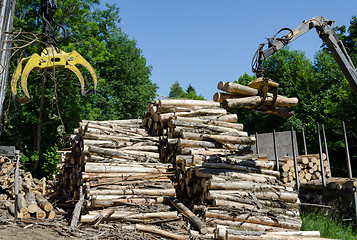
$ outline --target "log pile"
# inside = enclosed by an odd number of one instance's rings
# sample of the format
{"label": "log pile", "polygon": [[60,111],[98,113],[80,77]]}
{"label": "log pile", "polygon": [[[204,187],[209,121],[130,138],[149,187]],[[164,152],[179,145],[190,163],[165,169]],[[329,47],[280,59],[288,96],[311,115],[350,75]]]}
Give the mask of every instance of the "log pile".
{"label": "log pile", "polygon": [[20,219],[37,218],[46,219],[54,219],[56,215],[52,205],[45,197],[51,192],[48,188],[49,186],[46,182],[46,177],[40,180],[33,178],[31,173],[27,172],[22,169],[19,169],[18,184],[19,182],[19,194],[17,198],[17,206],[15,207],[15,175],[15,162],[11,159],[4,156],[0,156],[0,200],[5,200],[4,204],[7,208],[12,216],[16,216]]}
{"label": "log pile", "polygon": [[[330,178],[326,178],[326,185],[327,189],[332,190],[338,191],[343,190],[347,190],[347,192],[355,191],[357,187],[357,180],[356,178],[352,178],[332,177],[328,177]],[[322,190],[323,186],[322,181],[321,179],[316,179],[310,181],[306,183],[301,183],[301,188],[311,190]]]}
{"label": "log pile", "polygon": [[[176,173],[176,188],[177,196],[188,206],[192,209],[200,205],[207,205],[202,212],[207,225],[211,228],[217,225],[223,225],[229,228],[234,228],[258,231],[295,231],[300,229],[301,225],[299,214],[298,195],[292,188],[283,186],[277,179],[280,173],[274,170],[274,162],[268,160],[266,155],[252,155],[249,146],[255,143],[254,137],[248,137],[247,133],[243,131],[243,125],[226,121],[205,119],[205,115],[181,116],[173,113],[167,122],[166,136],[160,138],[160,159],[164,162],[170,162],[174,165]],[[194,101],[191,101],[192,105],[180,105],[189,108],[194,108]],[[221,119],[229,114],[222,112]]]}
{"label": "log pile", "polygon": [[[321,170],[321,166],[319,154],[311,154],[309,155],[302,155],[297,157],[297,164],[299,176],[299,182],[305,186],[310,184],[314,184],[314,181],[322,181]],[[281,181],[286,184],[293,186],[295,186],[296,182],[295,174],[294,161],[292,157],[285,157],[279,161],[281,176]],[[331,177],[331,173],[329,163],[326,158],[326,154],[323,154],[323,160],[326,179],[327,178]]]}
{"label": "log pile", "polygon": [[[173,117],[181,117],[198,118],[202,120],[211,121],[215,121],[236,122],[237,120],[236,115],[231,114],[227,114],[226,110],[220,108],[220,104],[212,101],[194,100],[176,100],[156,100],[155,102],[148,105],[148,109],[149,111],[144,114],[144,118],[142,122],[142,126],[151,134],[158,136],[163,136],[168,134],[169,122]],[[185,128],[185,125],[180,127]],[[205,124],[203,121],[201,124]]]}
{"label": "log pile", "polygon": [[[236,108],[244,108],[253,110],[258,111],[264,113],[275,115],[287,118],[293,115],[294,113],[290,108],[291,106],[295,106],[299,103],[297,98],[290,98],[279,95],[274,100],[273,94],[269,93],[264,101],[263,97],[260,95],[260,91],[256,89],[236,83],[228,82],[224,82],[222,81],[218,83],[217,89],[221,90],[225,92],[218,92],[213,96],[214,101],[222,104],[223,108],[227,109]],[[272,104],[274,106],[272,109]]]}
{"label": "log pile", "polygon": [[[77,181],[71,186],[83,187],[83,195],[78,202],[82,207],[74,210],[74,216],[78,211],[82,213],[79,221],[83,224],[97,225],[103,222],[118,222],[138,225],[138,229],[144,225],[165,223],[183,220],[176,211],[172,210],[168,203],[171,198],[175,197],[175,190],[170,181],[174,174],[172,164],[160,163],[158,150],[159,138],[148,135],[141,125],[141,120],[134,119],[132,120],[104,121],[97,122],[91,121],[82,121],[79,128],[75,130],[75,134],[72,138],[74,142],[71,155],[67,159],[67,166],[72,165],[72,169],[67,168],[67,173],[72,173],[79,169],[80,171],[75,179],[79,179],[79,186]],[[164,230],[156,226],[155,230],[164,235]],[[180,235],[181,231],[172,234]]]}

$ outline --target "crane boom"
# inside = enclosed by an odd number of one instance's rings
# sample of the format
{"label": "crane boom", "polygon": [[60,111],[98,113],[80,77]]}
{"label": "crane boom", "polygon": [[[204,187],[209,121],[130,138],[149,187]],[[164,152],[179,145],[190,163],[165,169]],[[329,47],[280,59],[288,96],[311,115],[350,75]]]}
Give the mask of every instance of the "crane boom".
{"label": "crane boom", "polygon": [[[257,77],[262,77],[265,70],[261,67],[264,60],[278,51],[282,48],[306,33],[313,28],[315,28],[319,36],[327,46],[343,73],[346,78],[349,82],[351,86],[355,93],[357,93],[357,71],[342,42],[338,37],[333,29],[334,21],[326,19],[320,15],[305,21],[299,26],[293,30],[286,28],[281,29],[276,35],[269,39],[264,43],[260,44],[258,49],[254,56],[252,63],[252,71],[256,73]],[[278,38],[274,37],[283,30],[290,31],[285,35]],[[264,50],[263,49],[265,45],[268,45],[268,48]]]}

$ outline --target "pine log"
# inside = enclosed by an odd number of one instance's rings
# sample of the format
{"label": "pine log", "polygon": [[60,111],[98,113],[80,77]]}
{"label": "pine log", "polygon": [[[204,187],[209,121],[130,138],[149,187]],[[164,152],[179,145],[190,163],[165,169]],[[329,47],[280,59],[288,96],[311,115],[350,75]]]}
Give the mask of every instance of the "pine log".
{"label": "pine log", "polygon": [[86,120],[82,120],[82,123],[87,123],[100,124],[104,125],[121,124],[141,124],[142,120],[140,119],[126,119],[124,120],[112,120],[100,121]]}
{"label": "pine log", "polygon": [[274,193],[289,193],[293,194],[296,198],[294,199],[297,199],[297,194],[293,193],[293,189],[291,187],[287,187],[283,185],[274,185],[263,183],[256,183],[248,181],[231,182],[225,181],[221,181],[212,179],[208,179],[207,184],[208,188],[214,190],[238,190],[240,189],[251,190],[255,192],[264,191],[264,192],[273,191],[274,189]]}
{"label": "pine log", "polygon": [[37,193],[36,195],[35,193],[35,197],[39,206],[44,210],[47,212],[51,211],[53,208],[52,204],[47,201],[43,196]]}
{"label": "pine log", "polygon": [[[227,109],[234,108],[251,108],[257,106],[261,103],[263,98],[259,96],[253,96],[249,97],[231,99],[227,99],[222,102],[222,104],[223,108]],[[281,96],[278,96],[276,100],[274,105],[276,108],[283,107],[295,106],[299,103],[297,98],[289,98]],[[273,102],[273,97],[271,97],[267,96],[263,103],[263,105],[271,105]]]}
{"label": "pine log", "polygon": [[234,170],[229,169],[211,168],[199,167],[195,167],[195,175],[199,177],[209,178],[213,178],[211,177],[215,175],[221,176],[220,175],[226,176],[232,179],[242,180],[258,182],[264,183],[269,182],[276,182],[277,178],[274,176],[261,174],[251,173],[244,173],[238,172]]}
{"label": "pine log", "polygon": [[253,88],[236,83],[228,82],[226,82],[223,87],[223,89],[219,89],[228,92],[232,94],[235,94],[249,96],[254,96],[258,95],[258,90]]}
{"label": "pine log", "polygon": [[[158,219],[176,219],[178,216],[176,211],[166,212],[153,212],[145,213],[127,212],[115,211],[111,216],[107,218],[107,220],[114,221],[118,220],[137,219],[147,220]],[[100,212],[96,211],[90,211],[88,215],[84,215],[80,218],[82,223],[87,223],[92,222],[95,218]],[[105,209],[102,214],[106,214],[110,209]]]}
{"label": "pine log", "polygon": [[216,231],[220,233],[219,237],[217,234],[217,239],[243,240],[268,240],[285,239],[290,240],[307,239],[316,240],[320,239],[322,240],[327,238],[320,238],[320,232],[318,231],[302,231],[280,232],[269,232],[247,231],[243,231],[231,229],[227,229],[226,227],[222,226],[218,226]]}
{"label": "pine log", "polygon": [[215,205],[213,206],[209,206],[208,209],[213,209],[217,210],[218,209],[223,210],[232,208],[234,211],[243,212],[249,211],[253,213],[258,212],[260,213],[258,214],[274,214],[283,215],[291,217],[299,217],[300,215],[300,210],[297,208],[291,207],[293,208],[287,209],[287,208],[283,206],[279,207],[273,206],[263,206],[261,209],[259,206],[255,205],[249,204],[233,201],[217,199],[215,199],[211,202]]}
{"label": "pine log", "polygon": [[17,201],[18,207],[19,208],[17,208],[19,212],[24,214],[28,213],[27,205],[26,202],[25,198],[23,194],[19,194],[18,199],[18,203]]}
{"label": "pine log", "polygon": [[185,117],[179,116],[175,116],[173,119],[180,121],[191,122],[199,123],[203,124],[207,124],[217,126],[229,128],[233,128],[238,130],[241,131],[243,130],[243,124],[235,123],[228,122],[215,120],[200,118]]}
{"label": "pine log", "polygon": [[161,236],[168,238],[180,240],[188,240],[189,238],[188,236],[177,234],[160,229],[154,226],[149,225],[137,224],[135,226],[136,230],[148,232],[160,235]]}
{"label": "pine log", "polygon": [[203,162],[202,167],[210,168],[227,169],[238,170],[246,172],[261,173],[265,175],[269,175],[273,176],[278,177],[280,176],[280,172],[272,170],[262,169],[257,168],[253,167],[241,166],[232,164],[222,163],[211,163]]}
{"label": "pine log", "polygon": [[222,101],[226,99],[230,99],[234,98],[243,97],[247,95],[239,95],[237,94],[233,95],[228,93],[216,92],[213,97],[213,100],[216,102],[222,103]]}
{"label": "pine log", "polygon": [[91,165],[87,164],[85,168],[85,171],[88,173],[154,173],[158,174],[167,172],[166,169],[161,169],[142,167],[133,167],[115,166]]}
{"label": "pine log", "polygon": [[173,188],[171,189],[106,189],[94,190],[90,189],[88,192],[89,195],[137,195],[156,196],[175,196],[175,189]]}
{"label": "pine log", "polygon": [[255,144],[255,137],[241,137],[225,135],[202,134],[191,133],[181,132],[181,137],[185,139],[193,140],[208,141],[214,141],[231,143],[236,144],[242,144],[251,145]]}
{"label": "pine log", "polygon": [[216,126],[202,123],[185,121],[175,120],[171,120],[169,123],[169,127],[175,127],[180,126],[194,128],[202,128],[207,129],[214,132],[222,133],[226,133],[228,132],[237,134],[239,136],[247,136],[249,135],[245,132],[243,132],[234,128],[224,127],[220,126]]}
{"label": "pine log", "polygon": [[216,224],[223,225],[236,228],[236,229],[254,231],[292,231],[292,229],[283,228],[279,227],[270,226],[266,225],[257,224],[246,222],[240,222],[227,220],[223,220],[214,218],[206,218],[206,221],[209,222],[210,225],[213,226]]}
{"label": "pine log", "polygon": [[270,217],[269,215],[265,216],[259,215],[256,216],[253,214],[246,213],[237,215],[238,214],[229,214],[228,212],[224,211],[216,211],[212,210],[210,211],[206,211],[205,214],[206,217],[232,221],[239,222],[244,222],[256,224],[265,225],[290,229],[300,230],[302,223],[301,219],[297,218],[289,218],[281,216],[272,216]]}
{"label": "pine log", "polygon": [[181,99],[172,99],[168,100],[159,100],[159,104],[158,104],[160,107],[165,106],[192,106],[209,107],[207,108],[214,107],[220,107],[219,103],[217,103],[213,101],[199,100]]}
{"label": "pine log", "polygon": [[53,210],[51,210],[46,213],[46,217],[47,219],[52,220],[55,218],[56,214],[57,213]]}
{"label": "pine log", "polygon": [[215,148],[216,146],[216,144],[209,141],[206,141],[192,140],[179,138],[177,143],[178,147],[200,147]]}
{"label": "pine log", "polygon": [[119,198],[124,196],[117,195],[113,195],[113,197],[109,198],[107,198],[99,197],[103,195],[94,196],[91,202],[91,207],[99,208],[106,207],[117,206],[130,204],[128,205],[132,205],[148,204],[146,205],[158,204],[163,203],[164,199],[163,197],[153,197],[147,198],[149,197],[143,198],[138,196],[134,196],[131,198]]}
{"label": "pine log", "polygon": [[27,209],[29,213],[35,213],[38,209],[39,208],[36,201],[35,194],[32,192],[28,192],[25,197],[27,205]]}
{"label": "pine log", "polygon": [[170,202],[183,214],[197,227],[201,234],[205,234],[207,233],[207,229],[206,225],[202,222],[200,218],[198,217],[190,210],[183,204],[176,199],[172,200],[170,198]]}

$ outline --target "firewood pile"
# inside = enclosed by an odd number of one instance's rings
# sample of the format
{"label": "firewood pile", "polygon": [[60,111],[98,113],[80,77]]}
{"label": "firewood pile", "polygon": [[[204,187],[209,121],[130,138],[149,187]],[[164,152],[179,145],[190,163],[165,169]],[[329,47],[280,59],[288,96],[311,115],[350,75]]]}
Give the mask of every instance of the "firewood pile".
{"label": "firewood pile", "polygon": [[[163,113],[170,117],[167,122],[166,136],[160,137],[160,159],[164,162],[170,162],[174,165],[176,172],[176,186],[177,196],[188,206],[192,209],[199,208],[207,225],[212,228],[218,224],[231,228],[259,231],[295,231],[300,229],[301,225],[299,214],[298,195],[291,187],[286,187],[277,180],[280,173],[274,170],[274,162],[268,160],[266,155],[252,155],[249,146],[255,143],[255,139],[244,132],[242,124],[232,123],[237,121],[236,116],[226,119],[236,119],[223,121],[228,114],[223,111],[220,115],[213,116],[218,120],[206,119],[204,115],[191,115],[181,116],[176,113]],[[191,100],[189,104],[183,100],[180,104],[178,99],[173,104],[194,110],[196,101]],[[166,106],[171,106],[169,101],[165,101]],[[161,114],[156,114],[160,120]],[[204,205],[203,210],[199,205]]]}
{"label": "firewood pile", "polygon": [[15,164],[14,160],[4,156],[0,156],[0,200],[2,200],[12,216],[15,216],[15,211],[17,211],[17,218],[22,219],[34,218],[45,219],[55,219],[56,214],[51,203],[46,198],[51,192],[45,178],[40,180],[33,178],[31,173],[19,168],[19,173],[18,182],[19,192],[17,206],[15,209]]}
{"label": "firewood pile", "polygon": [[[303,186],[314,185],[316,181],[322,181],[321,171],[321,167],[320,158],[319,154],[311,154],[309,155],[303,155],[297,156],[297,164],[299,179],[300,184],[303,184]],[[287,156],[280,160],[279,161],[281,176],[280,180],[284,183],[288,185],[295,186],[296,182],[294,163],[293,158]],[[323,154],[323,162],[325,174],[326,178],[331,178],[331,173],[329,163],[326,158],[326,154]]]}
{"label": "firewood pile", "polygon": [[[280,116],[286,118],[291,117],[294,113],[290,108],[291,106],[295,106],[299,103],[297,98],[290,98],[279,95],[276,96],[278,97],[274,100],[273,94],[269,93],[264,101],[262,96],[260,95],[260,91],[256,89],[236,83],[228,82],[224,82],[222,81],[218,83],[217,89],[221,90],[225,92],[217,92],[214,96],[213,100],[222,104],[223,108],[227,109],[236,108],[242,108],[251,109],[255,111]],[[272,104],[274,106],[272,109]]]}

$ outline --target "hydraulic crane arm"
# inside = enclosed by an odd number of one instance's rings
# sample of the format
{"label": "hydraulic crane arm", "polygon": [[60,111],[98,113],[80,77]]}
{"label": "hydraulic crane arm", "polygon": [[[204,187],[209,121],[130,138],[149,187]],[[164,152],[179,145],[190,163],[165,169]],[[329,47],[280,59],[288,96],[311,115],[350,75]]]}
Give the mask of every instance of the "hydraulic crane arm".
{"label": "hydraulic crane arm", "polygon": [[[264,60],[304,34],[313,28],[315,28],[320,37],[327,46],[330,51],[341,69],[346,78],[349,82],[353,90],[357,93],[357,71],[346,50],[342,42],[338,38],[336,34],[333,29],[334,21],[326,19],[322,16],[317,16],[304,22],[294,30],[288,28],[284,28],[279,31],[276,35],[269,39],[264,43],[260,45],[257,51],[254,56],[252,63],[252,71],[256,74],[258,78],[263,76],[264,70],[262,67],[262,64]],[[285,35],[276,39],[275,37],[277,34],[285,30],[290,31]],[[263,50],[264,46],[268,44],[268,49]]]}

